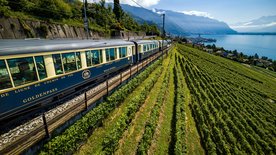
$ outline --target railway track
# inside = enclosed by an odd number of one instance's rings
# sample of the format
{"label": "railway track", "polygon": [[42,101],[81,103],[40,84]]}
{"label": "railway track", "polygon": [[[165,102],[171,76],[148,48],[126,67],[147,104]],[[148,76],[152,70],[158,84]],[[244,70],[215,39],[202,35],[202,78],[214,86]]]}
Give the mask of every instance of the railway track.
{"label": "railway track", "polygon": [[116,88],[139,72],[143,69],[150,63],[154,61],[161,56],[161,53],[157,53],[136,65],[130,67],[126,70],[112,77],[107,79],[103,82],[92,88],[87,90],[83,93],[68,101],[54,108],[31,120],[24,124],[19,126],[0,136],[0,154],[21,154],[25,152],[30,148],[43,140],[47,140],[56,129],[63,125],[82,112],[87,112],[89,108],[94,106],[96,101],[107,95]]}

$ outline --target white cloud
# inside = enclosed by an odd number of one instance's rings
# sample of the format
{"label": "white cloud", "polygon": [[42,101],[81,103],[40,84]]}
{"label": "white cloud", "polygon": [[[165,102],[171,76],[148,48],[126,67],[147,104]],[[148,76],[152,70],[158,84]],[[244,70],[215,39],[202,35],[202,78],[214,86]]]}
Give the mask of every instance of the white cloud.
{"label": "white cloud", "polygon": [[194,11],[179,11],[182,13],[190,15],[201,16],[210,18],[214,18],[211,16],[212,15],[207,12],[196,11],[192,10]]}
{"label": "white cloud", "polygon": [[161,14],[165,14],[165,11],[157,11],[154,7],[152,10],[153,12],[161,15]]}
{"label": "white cloud", "polygon": [[[150,6],[158,4],[160,0],[120,0],[120,3],[124,4],[128,4],[134,6],[138,6],[138,8],[140,4],[142,6],[145,7],[150,7]],[[99,2],[101,0],[88,0],[88,2],[93,2],[91,3],[95,2]],[[107,3],[113,3],[113,0],[106,0]],[[138,3],[139,5],[135,4]],[[134,1],[136,2],[133,2]]]}
{"label": "white cloud", "polygon": [[231,25],[230,27],[234,29],[239,29],[254,28],[263,28],[272,26],[276,26],[276,22],[272,22],[267,24],[251,25],[249,25],[253,22],[249,23],[251,22],[240,25]]}

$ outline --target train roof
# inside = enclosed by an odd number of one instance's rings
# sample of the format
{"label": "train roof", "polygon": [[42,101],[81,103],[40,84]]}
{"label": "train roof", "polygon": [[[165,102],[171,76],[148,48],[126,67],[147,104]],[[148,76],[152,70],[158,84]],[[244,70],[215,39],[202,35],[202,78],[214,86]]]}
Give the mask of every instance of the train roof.
{"label": "train roof", "polygon": [[134,43],[129,41],[121,40],[68,40],[48,40],[44,39],[32,40],[12,40],[6,39],[8,40],[0,40],[0,56],[9,55],[26,54],[44,52],[60,51],[69,50],[75,50],[91,48],[99,48],[104,47],[121,46],[134,45]]}
{"label": "train roof", "polygon": [[158,43],[158,41],[156,40],[136,40],[134,41],[138,44],[143,44],[154,43]]}

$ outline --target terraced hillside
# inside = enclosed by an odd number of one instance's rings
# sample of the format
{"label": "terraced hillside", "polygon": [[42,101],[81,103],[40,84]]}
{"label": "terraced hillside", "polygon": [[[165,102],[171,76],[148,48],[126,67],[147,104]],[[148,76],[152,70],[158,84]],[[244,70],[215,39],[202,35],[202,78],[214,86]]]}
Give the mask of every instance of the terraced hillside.
{"label": "terraced hillside", "polygon": [[[109,100],[101,105],[74,125],[45,145],[42,154],[62,154],[66,153],[85,154],[174,154],[271,154],[276,151],[276,104],[276,79],[265,71],[252,68],[183,45],[178,44],[170,51],[168,56],[162,61],[158,61],[143,72],[125,86],[112,94]],[[83,130],[93,132],[89,135]]]}
{"label": "terraced hillside", "polygon": [[179,44],[178,49],[181,56],[177,57],[177,61],[180,65],[186,81],[191,92],[192,100],[191,107],[201,139],[207,154],[272,154],[276,152],[276,129],[275,125],[276,117],[276,107],[275,103],[276,99],[276,79],[263,73],[258,72],[240,64],[217,57]]}

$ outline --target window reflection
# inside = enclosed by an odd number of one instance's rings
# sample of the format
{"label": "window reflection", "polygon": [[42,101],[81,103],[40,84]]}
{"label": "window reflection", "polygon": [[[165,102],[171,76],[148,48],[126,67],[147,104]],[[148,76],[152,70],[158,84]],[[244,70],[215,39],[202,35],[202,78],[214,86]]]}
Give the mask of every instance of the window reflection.
{"label": "window reflection", "polygon": [[36,56],[35,58],[37,69],[39,76],[40,80],[47,78],[47,75],[44,61],[43,56]]}
{"label": "window reflection", "polygon": [[147,46],[145,45],[143,45],[143,50],[144,52],[147,51]]}
{"label": "window reflection", "polygon": [[92,52],[92,61],[93,65],[100,64],[102,61],[102,57],[101,50],[94,50],[90,51]]}
{"label": "window reflection", "polygon": [[63,70],[62,65],[61,58],[60,54],[54,54],[52,55],[53,57],[54,64],[56,75],[63,74]]}
{"label": "window reflection", "polygon": [[76,58],[77,64],[77,68],[80,69],[82,68],[81,59],[80,52],[76,52]]}
{"label": "window reflection", "polygon": [[86,54],[86,62],[88,67],[91,66],[92,66],[92,60],[91,51],[87,51],[85,52]]}
{"label": "window reflection", "polygon": [[75,53],[73,52],[71,53],[66,53],[62,54],[62,60],[64,68],[65,73],[66,73],[77,70],[76,61]]}
{"label": "window reflection", "polygon": [[116,53],[114,48],[110,48],[112,49],[106,49],[106,59],[107,61],[111,61],[116,59]]}
{"label": "window reflection", "polygon": [[127,48],[125,47],[120,47],[119,50],[119,57],[121,58],[126,57],[127,53]]}
{"label": "window reflection", "polygon": [[0,60],[0,90],[3,89],[11,88],[12,87],[11,80],[8,73],[5,62],[4,60]]}
{"label": "window reflection", "polygon": [[25,58],[21,58],[11,59],[7,60],[14,83],[15,86],[17,86],[25,84],[39,80],[37,78],[36,70],[34,64],[33,57],[27,57]]}

